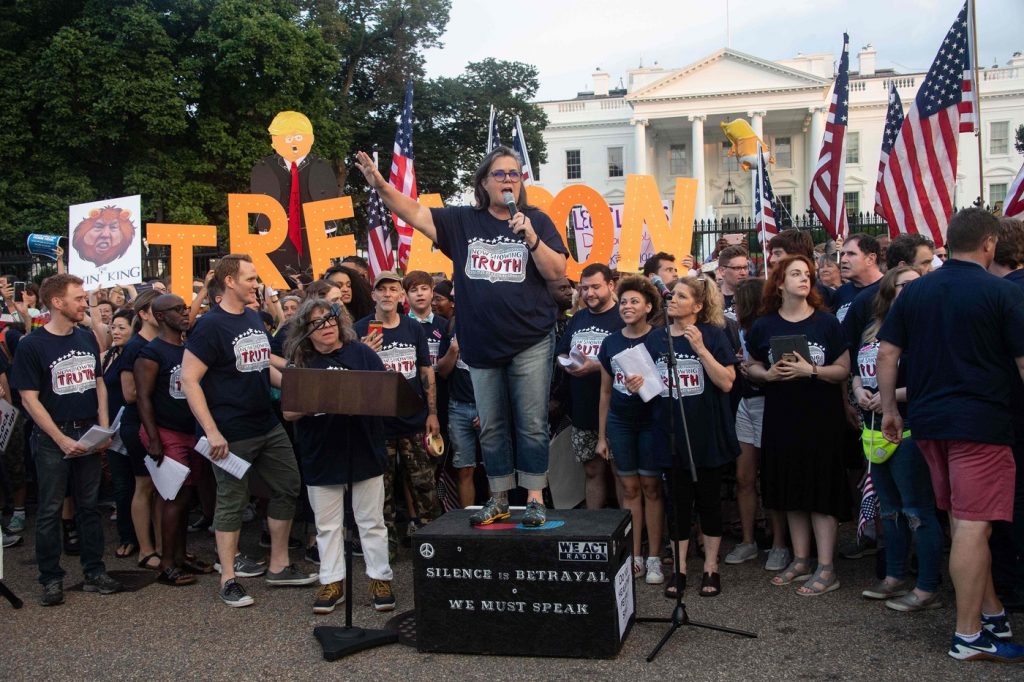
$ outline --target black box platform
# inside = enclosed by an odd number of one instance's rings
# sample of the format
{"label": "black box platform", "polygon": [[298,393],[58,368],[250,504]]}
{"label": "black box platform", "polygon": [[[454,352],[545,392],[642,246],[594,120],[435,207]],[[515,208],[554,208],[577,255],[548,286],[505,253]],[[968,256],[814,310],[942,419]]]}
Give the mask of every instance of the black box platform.
{"label": "black box platform", "polygon": [[630,557],[632,527],[629,512],[617,510],[549,510],[545,527],[531,530],[518,526],[522,511],[513,510],[511,520],[479,528],[469,526],[470,510],[453,510],[419,530],[413,536],[417,647],[420,652],[470,653],[533,656],[615,658],[632,624],[636,610]]}

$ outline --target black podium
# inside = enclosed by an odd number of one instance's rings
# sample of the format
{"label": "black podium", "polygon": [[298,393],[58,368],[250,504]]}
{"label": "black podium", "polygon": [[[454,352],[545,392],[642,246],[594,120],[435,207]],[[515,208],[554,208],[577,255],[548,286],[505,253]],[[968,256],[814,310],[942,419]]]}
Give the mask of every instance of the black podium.
{"label": "black podium", "polygon": [[[410,416],[421,409],[422,401],[402,375],[394,372],[352,371],[300,368],[286,368],[282,373],[282,411],[312,414],[322,413],[352,416]],[[398,632],[386,630],[371,630],[352,626],[353,580],[352,557],[353,542],[356,530],[351,505],[352,470],[350,457],[348,475],[349,483],[345,501],[345,552],[346,576],[345,627],[320,626],[314,627],[314,635],[321,644],[324,660],[335,660],[355,652],[398,641]]]}
{"label": "black podium", "polygon": [[413,535],[417,650],[431,652],[596,658],[615,658],[634,620],[635,602],[630,555],[632,531],[629,512],[618,510],[549,510],[545,526],[539,529],[522,528],[518,523],[521,512],[513,512],[510,522],[475,528],[469,525],[469,510],[455,510],[428,524]]}

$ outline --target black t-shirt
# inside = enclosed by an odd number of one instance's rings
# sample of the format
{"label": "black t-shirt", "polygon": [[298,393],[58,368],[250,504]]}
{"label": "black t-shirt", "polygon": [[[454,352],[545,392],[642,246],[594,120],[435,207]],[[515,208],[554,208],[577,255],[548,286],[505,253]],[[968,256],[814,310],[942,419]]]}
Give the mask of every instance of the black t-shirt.
{"label": "black t-shirt", "polygon": [[272,337],[271,336],[270,345],[272,354],[276,355],[280,357],[285,357],[284,352],[284,348],[291,326],[291,322],[289,321],[282,325]]}
{"label": "black t-shirt", "polygon": [[[461,347],[455,367],[447,379],[448,391],[449,398],[458,402],[475,404],[475,400],[469,366],[462,360]],[[446,334],[442,340],[438,353],[443,357],[451,347],[452,340],[457,339],[457,335],[454,331],[450,336]]]}
{"label": "black t-shirt", "polygon": [[1019,286],[990,274],[979,265],[951,258],[938,270],[907,285],[896,299],[878,335],[880,340],[894,344],[911,354],[907,378],[909,413],[915,437],[923,439],[958,440],[997,444],[1012,444],[1014,439],[1010,399],[1014,384],[1022,382],[1013,359],[1024,356],[1024,294]]}
{"label": "black t-shirt", "polygon": [[625,374],[614,357],[623,351],[638,345],[643,345],[653,329],[642,336],[634,339],[625,337],[621,329],[606,336],[601,345],[598,355],[598,360],[612,380],[612,389],[609,407],[609,414],[614,413],[618,418],[625,419],[640,423],[648,421],[651,417],[651,404],[643,401],[639,395],[629,393],[625,385]]}
{"label": "black t-shirt", "polygon": [[804,335],[807,339],[812,362],[819,366],[831,365],[846,349],[846,344],[842,336],[840,324],[834,316],[826,312],[814,311],[811,315],[803,320],[795,322],[787,321],[776,312],[761,317],[756,320],[747,338],[747,349],[752,358],[761,362],[769,369],[775,360],[769,346],[771,338],[779,336]]}
{"label": "black t-shirt", "polygon": [[[573,348],[590,360],[598,362],[598,353],[604,340],[608,335],[625,327],[616,305],[612,306],[608,311],[596,314],[587,309],[581,309],[571,318],[567,332],[562,336],[555,354],[568,356]],[[578,429],[597,431],[598,427],[598,419],[601,379],[601,372],[594,372],[584,377],[568,376],[571,399],[570,418],[574,426]]]}
{"label": "black t-shirt", "polygon": [[[384,419],[384,436],[389,439],[423,433],[428,412],[425,392],[419,374],[419,368],[430,367],[429,351],[423,326],[404,315],[399,315],[399,325],[394,328],[383,328],[382,348],[377,353],[383,363],[385,370],[399,372],[405,377],[416,392],[424,401],[424,407],[414,416],[403,418],[397,417]],[[372,314],[355,323],[354,328],[358,337],[363,338],[368,334],[369,322],[374,318]]]}
{"label": "black t-shirt", "polygon": [[[509,229],[508,221],[496,219],[486,210],[468,207],[431,208],[439,249],[453,261],[455,289],[459,298],[458,314],[461,321],[460,346],[467,364],[474,367],[497,367],[507,364],[513,356],[543,340],[552,331],[557,313],[557,308],[523,240]],[[559,253],[568,254],[548,215],[536,209],[526,209],[526,214],[539,238],[550,248]]]}
{"label": "black t-shirt", "polygon": [[875,303],[881,280],[860,289],[857,295],[850,304],[844,317],[841,321],[841,327],[847,346],[850,350],[851,356],[851,373],[856,372],[856,356],[862,340],[864,331],[871,323],[875,314]]}
{"label": "black t-shirt", "polygon": [[[118,355],[114,359],[110,361],[103,374],[103,379],[107,392],[108,416],[110,420],[114,419],[121,407],[125,406],[125,402],[120,377],[120,369],[119,365],[120,357],[120,352],[124,349],[118,349]],[[108,353],[113,352],[112,348]]]}
{"label": "black t-shirt", "polygon": [[181,388],[181,367],[185,346],[169,343],[157,337],[141,349],[137,358],[154,361],[158,368],[152,399],[156,422],[159,427],[190,434],[195,432],[196,422]]}
{"label": "black t-shirt", "polygon": [[[1024,382],[1011,382],[1012,386],[1011,401],[1011,411],[1013,415],[1017,447],[1024,447]],[[1024,291],[1024,269],[1018,269],[1006,275],[1003,279],[1011,282]]]}
{"label": "black t-shirt", "polygon": [[[126,372],[132,374],[134,367],[134,363],[141,349],[150,342],[140,334],[135,332],[126,343],[120,357],[116,360],[118,377],[120,382],[120,374]],[[125,405],[125,410],[122,416],[122,423],[139,425],[137,405],[133,402]],[[109,415],[112,420],[114,415]]]}
{"label": "black t-shirt", "polygon": [[432,368],[436,369],[437,359],[443,355],[440,351],[441,340],[446,336],[449,324],[448,319],[440,315],[433,314],[426,320],[420,320],[411,313],[407,316],[412,320],[419,323],[423,328],[427,343],[430,362]]}
{"label": "black t-shirt", "polygon": [[[354,483],[382,475],[387,461],[382,419],[378,417],[350,417],[342,415],[321,414],[302,417],[295,424],[296,447],[299,457],[303,480],[306,484],[320,486],[345,484],[348,480],[348,466],[351,459]],[[310,361],[308,367],[318,369],[369,371],[386,371],[383,362],[369,347],[360,342],[351,342],[328,354],[317,354]]]}
{"label": "black t-shirt", "polygon": [[866,287],[859,287],[853,281],[848,281],[838,288],[832,296],[831,309],[840,323],[843,322],[853,302],[857,297]]}
{"label": "black t-shirt", "polygon": [[[729,400],[729,394],[722,391],[707,377],[703,365],[687,340],[681,335],[672,337],[675,358],[678,390],[683,400],[686,422],[686,430],[678,411],[677,402],[669,397],[668,339],[669,327],[652,330],[645,343],[661,374],[663,389],[660,396],[652,400],[655,426],[655,459],[659,467],[666,468],[676,465],[689,468],[689,458],[686,452],[686,435],[687,429],[694,462],[698,468],[713,468],[733,461],[739,454],[739,446],[735,431],[735,422]],[[738,361],[732,345],[723,329],[708,324],[698,324],[705,346],[719,363],[725,366],[735,365]],[[671,457],[668,440],[672,409],[675,409],[675,457]]]}
{"label": "black t-shirt", "polygon": [[270,371],[270,339],[260,315],[247,307],[241,314],[228,313],[220,307],[200,317],[187,339],[185,348],[206,365],[208,369],[201,382],[208,406],[219,431],[229,442],[260,436],[279,425],[271,400]]}
{"label": "black t-shirt", "polygon": [[65,422],[94,419],[98,417],[98,406],[96,383],[100,376],[100,352],[95,336],[90,332],[75,327],[69,335],[55,335],[43,327],[21,339],[13,360],[10,381],[12,389],[38,391],[40,402],[57,425]]}

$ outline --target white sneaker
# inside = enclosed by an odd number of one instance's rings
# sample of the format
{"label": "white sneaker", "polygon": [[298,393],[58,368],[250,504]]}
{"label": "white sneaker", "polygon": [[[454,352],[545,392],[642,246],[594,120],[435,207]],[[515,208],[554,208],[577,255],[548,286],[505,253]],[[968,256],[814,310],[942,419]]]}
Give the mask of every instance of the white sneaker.
{"label": "white sneaker", "polygon": [[756,542],[754,543],[741,543],[736,545],[727,555],[724,560],[726,564],[740,564],[749,560],[757,557],[759,552]]}
{"label": "white sneaker", "polygon": [[640,556],[634,556],[632,563],[632,574],[634,579],[636,579],[644,576],[645,572],[645,566],[644,559]]}
{"label": "white sneaker", "polygon": [[784,570],[789,564],[791,560],[791,554],[788,548],[773,548],[769,552],[767,560],[764,566],[764,570],[775,572]]}
{"label": "white sneaker", "polygon": [[645,580],[646,584],[659,585],[664,582],[664,576],[659,557],[648,557],[646,560],[646,575]]}

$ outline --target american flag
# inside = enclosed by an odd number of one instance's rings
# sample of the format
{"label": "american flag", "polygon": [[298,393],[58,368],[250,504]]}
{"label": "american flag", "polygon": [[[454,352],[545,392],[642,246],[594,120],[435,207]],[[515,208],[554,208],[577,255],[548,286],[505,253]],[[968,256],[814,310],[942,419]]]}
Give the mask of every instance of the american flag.
{"label": "american flag", "polygon": [[946,227],[953,210],[953,193],[957,167],[959,132],[975,131],[977,106],[972,67],[973,25],[968,0],[948,33],[899,130],[880,181],[880,197],[885,217],[893,233],[918,233],[932,239],[938,247],[943,245]]}
{"label": "american flag", "polygon": [[1019,216],[1024,218],[1024,165],[1022,167],[1015,178],[1009,189],[1003,205],[1003,215],[1007,217],[1014,218]]}
{"label": "american flag", "polygon": [[533,179],[533,173],[519,116],[515,116],[515,126],[513,129],[513,148],[519,158],[522,168],[523,178],[523,184],[529,184]]}
{"label": "american flag", "polygon": [[371,189],[368,198],[368,243],[370,280],[374,280],[380,272],[394,270],[394,256],[391,240],[391,233],[388,227],[388,212],[376,189]]}
{"label": "american flag", "polygon": [[849,82],[849,36],[844,32],[843,50],[831,101],[818,163],[812,181],[810,195],[810,204],[815,214],[833,239],[847,234],[847,220],[844,197],[845,183],[845,136],[848,118]]}
{"label": "american flag", "polygon": [[[389,183],[404,195],[416,200],[418,196],[413,156],[412,125],[413,84],[410,80],[407,84],[403,110],[395,139]],[[404,272],[410,255],[413,232],[413,228],[400,219],[397,215],[393,214],[394,225],[398,236],[398,268]]]}
{"label": "american flag", "polygon": [[862,498],[859,514],[857,530],[858,538],[862,537],[866,532],[870,538],[875,536],[874,521],[880,517],[880,502],[874,487],[869,464],[869,468],[861,488]]}
{"label": "american flag", "polygon": [[501,144],[495,108],[491,105],[490,110],[490,114],[488,130],[488,137],[486,153],[501,145]]}
{"label": "american flag", "polygon": [[754,179],[754,216],[759,238],[763,245],[767,244],[771,237],[778,233],[776,218],[776,202],[768,174],[764,152],[759,149],[760,161]]}
{"label": "american flag", "polygon": [[889,225],[890,237],[895,238],[899,233],[893,221],[889,220],[888,216],[892,215],[892,210],[888,203],[888,197],[883,197],[885,171],[889,161],[889,157],[903,123],[904,117],[902,102],[894,83],[890,82],[889,102],[883,134],[875,196],[875,213],[887,220]]}

